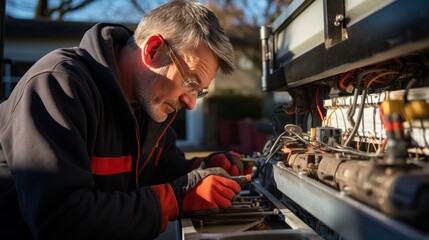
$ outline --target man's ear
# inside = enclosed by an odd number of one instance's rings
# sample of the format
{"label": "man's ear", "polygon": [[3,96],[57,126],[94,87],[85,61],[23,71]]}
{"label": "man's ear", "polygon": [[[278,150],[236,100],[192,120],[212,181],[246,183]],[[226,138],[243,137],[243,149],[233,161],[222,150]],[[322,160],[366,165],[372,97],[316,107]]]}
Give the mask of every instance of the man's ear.
{"label": "man's ear", "polygon": [[165,41],[161,35],[157,34],[158,35],[153,35],[149,36],[144,45],[142,51],[142,57],[145,64],[151,67],[157,67],[154,65],[158,65],[161,57],[162,50],[164,49]]}

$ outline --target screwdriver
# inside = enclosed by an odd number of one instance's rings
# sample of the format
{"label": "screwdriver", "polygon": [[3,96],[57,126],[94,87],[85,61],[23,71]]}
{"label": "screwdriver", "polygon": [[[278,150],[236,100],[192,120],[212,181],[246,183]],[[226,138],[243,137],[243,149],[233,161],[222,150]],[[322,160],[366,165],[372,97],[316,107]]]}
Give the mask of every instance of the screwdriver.
{"label": "screwdriver", "polygon": [[251,174],[248,174],[244,175],[232,176],[229,178],[237,182],[238,183],[246,183],[251,182],[252,179]]}

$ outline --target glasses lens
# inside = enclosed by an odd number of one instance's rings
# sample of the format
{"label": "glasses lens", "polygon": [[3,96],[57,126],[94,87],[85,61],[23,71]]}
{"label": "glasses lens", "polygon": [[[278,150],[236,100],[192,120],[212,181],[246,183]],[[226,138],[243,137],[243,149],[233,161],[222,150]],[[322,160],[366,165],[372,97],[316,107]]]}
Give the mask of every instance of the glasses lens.
{"label": "glasses lens", "polygon": [[175,53],[171,47],[167,44],[166,44],[169,49],[169,55],[172,61],[178,70],[183,80],[183,85],[182,83],[183,88],[187,94],[196,94],[197,98],[201,98],[208,94],[208,92],[206,89],[202,89],[199,84],[199,83],[192,80],[187,77]]}
{"label": "glasses lens", "polygon": [[208,94],[208,91],[206,89],[202,89],[198,83],[189,79],[183,82],[183,88],[184,88],[186,93],[189,94],[196,94],[197,96],[197,98],[199,98],[203,97]]}
{"label": "glasses lens", "polygon": [[202,89],[202,90],[198,92],[197,98],[201,98],[207,95],[208,93],[209,92],[205,89]]}

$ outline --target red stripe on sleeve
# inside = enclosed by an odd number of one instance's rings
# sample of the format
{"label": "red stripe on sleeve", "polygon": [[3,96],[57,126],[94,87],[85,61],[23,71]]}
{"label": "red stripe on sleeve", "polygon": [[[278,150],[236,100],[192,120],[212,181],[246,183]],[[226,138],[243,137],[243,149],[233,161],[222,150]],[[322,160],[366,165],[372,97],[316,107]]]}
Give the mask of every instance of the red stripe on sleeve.
{"label": "red stripe on sleeve", "polygon": [[91,172],[96,175],[110,175],[123,173],[132,171],[132,156],[109,157],[94,157],[94,155],[91,159]]}

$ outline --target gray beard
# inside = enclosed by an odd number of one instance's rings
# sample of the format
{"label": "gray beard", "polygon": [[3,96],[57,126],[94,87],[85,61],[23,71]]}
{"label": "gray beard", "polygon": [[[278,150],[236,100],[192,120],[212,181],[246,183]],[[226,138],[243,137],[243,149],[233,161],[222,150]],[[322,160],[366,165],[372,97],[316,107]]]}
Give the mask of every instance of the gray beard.
{"label": "gray beard", "polygon": [[158,122],[162,122],[166,120],[165,118],[161,120],[158,116],[157,111],[159,111],[158,106],[159,108],[159,104],[154,105],[153,102],[150,101],[154,99],[154,93],[151,89],[153,85],[157,80],[163,76],[165,76],[168,70],[168,67],[164,67],[158,72],[160,73],[155,73],[152,78],[148,79],[146,82],[146,84],[141,86],[141,89],[138,89],[139,102],[142,107],[146,112],[154,121]]}

